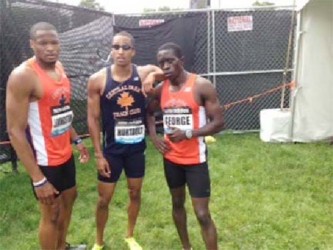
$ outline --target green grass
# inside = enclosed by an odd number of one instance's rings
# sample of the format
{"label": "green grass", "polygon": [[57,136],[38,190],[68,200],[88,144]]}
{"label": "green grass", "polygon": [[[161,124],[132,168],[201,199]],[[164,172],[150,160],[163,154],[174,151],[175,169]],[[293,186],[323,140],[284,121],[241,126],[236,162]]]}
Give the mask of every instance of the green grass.
{"label": "green grass", "polygon": [[[237,135],[227,134],[217,137],[217,143],[209,145],[209,160],[212,185],[211,212],[217,226],[219,246],[222,249],[307,249],[312,250],[333,249],[333,147],[326,143],[306,144],[271,144],[260,142],[258,134]],[[135,236],[146,250],[164,250],[182,249],[171,216],[171,199],[164,179],[161,157],[148,141],[146,178],[144,182],[142,206],[136,229]],[[37,230],[39,219],[38,206],[31,191],[28,176],[20,165],[18,174],[0,172],[0,250],[38,249]],[[94,211],[97,198],[96,183],[96,173],[93,159],[88,166],[77,164],[77,177],[79,196],[75,204],[68,240],[74,243],[85,242],[91,247],[94,242],[95,232]],[[128,198],[125,178],[122,176],[118,184],[110,209],[110,215],[105,234],[107,249],[127,249],[123,239],[126,231],[127,219],[126,211]],[[188,225],[191,240],[194,250],[205,249],[195,217],[189,199],[187,199]],[[8,170],[9,166],[0,165],[0,169]],[[90,144],[88,139],[85,143]]]}

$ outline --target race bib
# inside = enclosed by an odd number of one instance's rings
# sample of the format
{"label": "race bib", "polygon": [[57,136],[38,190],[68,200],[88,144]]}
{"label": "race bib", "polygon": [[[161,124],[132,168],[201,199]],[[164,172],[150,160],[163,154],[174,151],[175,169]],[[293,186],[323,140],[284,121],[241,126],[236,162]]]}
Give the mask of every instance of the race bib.
{"label": "race bib", "polygon": [[125,144],[135,144],[140,142],[144,140],[145,134],[145,127],[142,121],[140,120],[134,120],[126,121],[128,120],[124,121],[116,121],[115,130],[115,139],[116,143]]}
{"label": "race bib", "polygon": [[175,127],[181,130],[186,130],[193,129],[193,118],[191,110],[187,108],[182,108],[178,109],[168,109],[164,110],[163,115],[163,123],[164,129],[166,134],[170,133],[170,128]]}
{"label": "race bib", "polygon": [[66,105],[62,107],[57,107],[52,109],[52,128],[51,132],[53,137],[59,136],[67,132],[71,127],[72,122],[74,117],[73,111],[71,109],[69,105]]}

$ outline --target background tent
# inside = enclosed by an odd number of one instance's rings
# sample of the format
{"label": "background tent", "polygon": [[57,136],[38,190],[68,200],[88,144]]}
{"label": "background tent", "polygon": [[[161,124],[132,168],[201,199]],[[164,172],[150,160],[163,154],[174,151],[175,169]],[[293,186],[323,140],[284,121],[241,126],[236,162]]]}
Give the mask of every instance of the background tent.
{"label": "background tent", "polygon": [[291,140],[299,142],[304,142],[317,141],[327,139],[333,136],[333,1],[329,0],[308,0],[298,4],[300,10],[298,14],[298,31],[297,46],[295,62],[295,79],[297,86],[293,93],[292,102]]}

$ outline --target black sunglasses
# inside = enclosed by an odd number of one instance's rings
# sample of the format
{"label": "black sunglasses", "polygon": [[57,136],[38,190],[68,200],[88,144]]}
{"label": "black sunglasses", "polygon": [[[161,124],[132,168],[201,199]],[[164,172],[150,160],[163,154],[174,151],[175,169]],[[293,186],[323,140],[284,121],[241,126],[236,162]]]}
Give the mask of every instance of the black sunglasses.
{"label": "black sunglasses", "polygon": [[132,49],[132,47],[128,45],[112,45],[112,49],[119,50],[121,48],[126,51]]}

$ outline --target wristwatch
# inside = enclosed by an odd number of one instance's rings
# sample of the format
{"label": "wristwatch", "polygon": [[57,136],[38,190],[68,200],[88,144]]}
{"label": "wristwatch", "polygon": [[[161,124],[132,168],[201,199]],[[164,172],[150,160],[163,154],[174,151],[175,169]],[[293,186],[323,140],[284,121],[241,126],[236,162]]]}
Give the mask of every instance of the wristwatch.
{"label": "wristwatch", "polygon": [[185,132],[185,136],[187,139],[191,139],[193,136],[193,131],[189,129],[190,130],[186,130]]}
{"label": "wristwatch", "polygon": [[83,142],[83,140],[79,137],[75,139],[74,138],[73,142],[76,146],[77,145]]}

